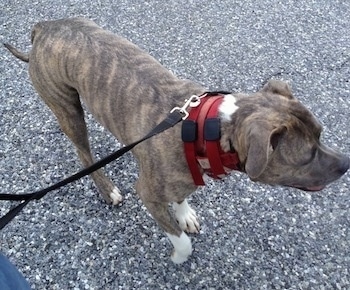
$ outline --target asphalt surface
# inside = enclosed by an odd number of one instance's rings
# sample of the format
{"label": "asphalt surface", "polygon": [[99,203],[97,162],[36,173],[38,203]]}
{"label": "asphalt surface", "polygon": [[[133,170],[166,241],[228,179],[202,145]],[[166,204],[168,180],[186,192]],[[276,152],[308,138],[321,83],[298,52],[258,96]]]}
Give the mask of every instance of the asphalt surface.
{"label": "asphalt surface", "polygon": [[[321,192],[311,194],[292,189],[255,184],[239,173],[234,173],[223,182],[211,182],[192,196],[191,203],[200,217],[202,228],[200,234],[191,236],[195,250],[188,262],[177,267],[169,259],[171,245],[137,198],[133,186],[137,176],[137,167],[130,154],[106,168],[108,172],[122,190],[125,198],[121,206],[113,207],[106,205],[98,195],[90,179],[85,178],[29,205],[16,219],[1,232],[1,249],[27,278],[33,289],[350,289],[350,173]],[[350,2],[338,0],[302,1],[295,0],[277,1],[271,0],[181,1],[90,1],[36,1],[0,0],[0,41],[12,43],[23,50],[30,50],[30,30],[37,21],[78,16],[88,17],[107,29],[126,37],[150,53],[176,74],[199,82],[211,89],[254,92],[272,77],[289,81],[296,96],[313,111],[324,127],[323,142],[348,154],[350,150],[349,126],[350,94]],[[60,130],[55,120],[32,88],[27,72],[27,64],[18,61],[4,49],[0,48],[0,192],[25,192],[42,188],[80,169],[80,164],[70,143]],[[119,147],[115,139],[88,116],[93,150],[99,159]],[[0,213],[4,214],[13,203],[1,202]]]}

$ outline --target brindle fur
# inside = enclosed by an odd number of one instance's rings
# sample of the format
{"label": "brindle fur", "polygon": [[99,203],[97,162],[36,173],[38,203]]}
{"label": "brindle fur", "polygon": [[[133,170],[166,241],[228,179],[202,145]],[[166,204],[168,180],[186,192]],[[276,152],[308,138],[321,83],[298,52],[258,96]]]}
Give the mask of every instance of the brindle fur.
{"label": "brindle fur", "polygon": [[[84,102],[87,108],[103,126],[110,130],[122,143],[130,143],[143,136],[162,119],[175,106],[182,105],[185,99],[192,95],[198,95],[204,92],[205,88],[193,82],[177,78],[152,57],[125,39],[104,30],[91,21],[79,18],[37,23],[33,29],[32,34],[33,47],[28,56],[9,45],[5,46],[20,59],[29,62],[29,71],[34,87],[56,116],[62,129],[75,145],[84,166],[92,165],[93,161],[89,146],[86,127],[80,97]],[[241,94],[235,95],[239,109],[233,113],[231,121],[222,121],[222,146],[226,151],[230,150],[230,140],[239,154],[242,167],[252,179],[265,183],[301,187],[323,186],[339,178],[350,167],[348,158],[325,147],[319,143],[320,126],[311,113],[294,98],[288,86],[281,81],[271,81],[260,91],[249,96]],[[139,165],[140,173],[136,188],[138,194],[154,218],[167,233],[180,236],[183,231],[168,210],[168,202],[181,203],[195,188],[183,152],[183,147],[180,135],[181,126],[176,126],[164,133],[137,146],[133,151]],[[110,195],[114,186],[100,169],[92,177],[99,190],[108,202],[112,201]]]}
{"label": "brindle fur", "polygon": [[224,133],[221,140],[223,147],[228,150],[227,143],[230,139],[234,147],[238,149],[239,157],[245,164],[245,170],[252,180],[274,185],[282,185],[304,189],[323,186],[334,181],[347,171],[349,164],[349,159],[343,155],[321,144],[319,140],[322,128],[312,113],[293,96],[289,86],[281,81],[273,80],[268,82],[262,90],[249,96],[241,94],[235,95],[237,100],[236,104],[239,109],[234,114],[231,121],[223,124],[222,130]]}

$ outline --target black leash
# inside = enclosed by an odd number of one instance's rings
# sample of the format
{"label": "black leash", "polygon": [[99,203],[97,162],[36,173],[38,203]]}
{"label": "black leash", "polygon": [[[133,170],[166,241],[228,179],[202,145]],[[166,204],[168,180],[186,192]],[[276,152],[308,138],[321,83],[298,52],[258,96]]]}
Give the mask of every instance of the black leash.
{"label": "black leash", "polygon": [[222,95],[230,94],[230,92],[224,91],[217,91],[213,92],[207,92],[199,96],[192,96],[187,100],[185,100],[184,106],[173,108],[166,118],[154,128],[144,137],[133,143],[125,146],[104,158],[90,166],[44,189],[30,193],[18,194],[0,194],[0,200],[15,201],[22,201],[20,204],[10,209],[8,213],[0,219],[0,230],[4,228],[13,218],[17,216],[28,203],[33,200],[38,200],[44,197],[48,193],[75,181],[83,177],[88,175],[110,163],[120,157],[140,143],[152,137],[161,133],[177,124],[188,117],[187,109],[190,107],[195,107],[199,105],[201,99],[205,96],[214,96],[218,94],[224,94]]}
{"label": "black leash", "polygon": [[20,194],[0,194],[0,200],[22,201],[23,202],[13,208],[4,216],[0,220],[0,230],[4,228],[13,218],[17,216],[24,207],[31,201],[40,199],[50,192],[75,181],[85,176],[86,176],[110,163],[132,149],[137,145],[142,142],[174,126],[187,117],[187,109],[191,104],[191,103],[199,100],[198,96],[192,96],[185,104],[183,107],[177,107],[172,110],[164,120],[160,123],[144,137],[137,141],[122,148],[88,167],[57,183],[44,189],[32,193]]}

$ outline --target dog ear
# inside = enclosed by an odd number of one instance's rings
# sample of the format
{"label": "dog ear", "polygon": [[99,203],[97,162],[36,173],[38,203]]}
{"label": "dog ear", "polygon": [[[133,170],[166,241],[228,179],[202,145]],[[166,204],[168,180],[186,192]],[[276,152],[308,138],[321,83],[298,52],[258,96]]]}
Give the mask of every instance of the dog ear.
{"label": "dog ear", "polygon": [[263,92],[269,92],[274,94],[278,94],[286,97],[289,99],[294,99],[291,89],[288,83],[278,80],[269,80],[267,84],[266,83],[262,89]]}
{"label": "dog ear", "polygon": [[245,165],[245,170],[249,177],[254,180],[260,176],[264,171],[268,165],[269,157],[277,147],[286,129],[285,127],[278,128],[273,130],[263,129],[256,127],[250,132],[248,139],[248,148],[247,157]]}

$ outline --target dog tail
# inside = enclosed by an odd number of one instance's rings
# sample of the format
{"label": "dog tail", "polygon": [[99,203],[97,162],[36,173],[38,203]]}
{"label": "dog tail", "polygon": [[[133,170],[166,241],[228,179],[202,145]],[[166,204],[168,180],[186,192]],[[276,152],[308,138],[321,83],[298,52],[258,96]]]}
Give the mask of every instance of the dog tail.
{"label": "dog tail", "polygon": [[4,43],[4,46],[16,57],[23,61],[28,63],[29,61],[29,55],[25,53],[21,52],[11,45],[7,43]]}

